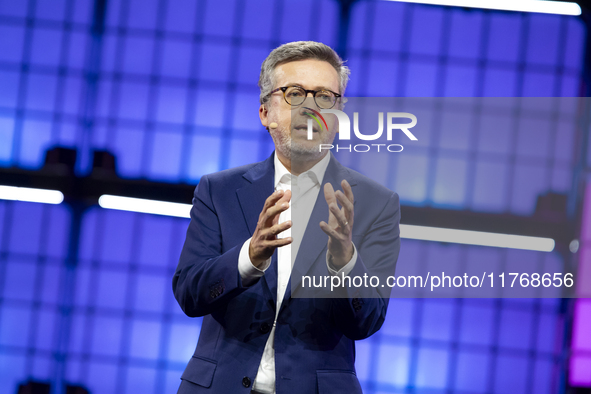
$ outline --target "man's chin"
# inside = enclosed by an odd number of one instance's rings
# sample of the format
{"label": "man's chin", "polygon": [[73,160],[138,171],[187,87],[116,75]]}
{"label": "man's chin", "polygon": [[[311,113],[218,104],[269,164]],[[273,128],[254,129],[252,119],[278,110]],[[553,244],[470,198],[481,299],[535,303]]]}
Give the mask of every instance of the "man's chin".
{"label": "man's chin", "polygon": [[297,142],[291,142],[290,147],[292,159],[296,159],[307,160],[318,158],[322,156],[322,152],[320,150],[320,142],[310,141],[306,141],[305,143]]}

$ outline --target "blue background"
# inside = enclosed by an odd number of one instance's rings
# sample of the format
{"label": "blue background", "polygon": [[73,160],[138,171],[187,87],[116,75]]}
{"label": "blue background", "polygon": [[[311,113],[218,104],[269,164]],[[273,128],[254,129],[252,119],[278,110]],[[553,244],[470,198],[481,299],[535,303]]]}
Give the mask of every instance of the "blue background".
{"label": "blue background", "polygon": [[[338,47],[339,9],[335,1],[206,0],[108,0],[103,36],[92,33],[93,5],[92,0],[0,0],[0,166],[40,169],[47,148],[57,145],[76,148],[80,155],[75,169],[80,176],[89,172],[92,149],[108,149],[116,154],[121,177],[196,184],[203,174],[264,159],[273,151],[272,141],[258,119],[258,77],[261,63],[272,49],[288,40],[314,40]],[[185,317],[173,298],[171,284],[188,220],[91,208],[83,214],[79,255],[67,257],[72,212],[68,207],[4,201],[0,202],[0,394],[16,392],[16,384],[31,379],[80,383],[96,394],[147,393],[174,393],[199,336],[200,320]],[[575,17],[460,9],[375,1],[358,1],[352,9],[346,52],[352,72],[348,96],[579,96],[586,29]],[[357,345],[357,372],[366,394],[391,393],[559,393],[564,386],[565,311],[560,300],[405,300],[391,300],[387,321],[379,333]],[[483,212],[532,214],[538,193],[570,193],[573,179],[574,136],[567,132],[549,131],[543,137],[523,135],[509,129],[483,131],[465,146],[445,146],[445,138],[432,138],[428,145],[395,159],[395,183],[389,186],[400,194],[402,204],[464,208]],[[557,253],[541,253],[403,240],[400,259],[428,262],[436,259],[537,262],[563,264]],[[450,183],[457,194],[440,193]],[[67,258],[75,259],[76,269],[67,269]]]}

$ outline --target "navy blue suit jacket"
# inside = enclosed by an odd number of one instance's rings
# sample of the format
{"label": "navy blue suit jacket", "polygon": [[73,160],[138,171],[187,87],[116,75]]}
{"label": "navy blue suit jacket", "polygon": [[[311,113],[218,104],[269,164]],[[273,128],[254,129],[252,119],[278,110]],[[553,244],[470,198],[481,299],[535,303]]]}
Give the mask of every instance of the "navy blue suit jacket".
{"label": "navy blue suit jacket", "polygon": [[[190,317],[204,316],[197,347],[182,376],[178,394],[197,394],[204,393],[229,394],[250,392],[276,314],[277,252],[263,277],[250,287],[243,287],[238,268],[239,252],[244,242],[252,236],[265,201],[274,191],[274,162],[272,154],[267,160],[201,177],[195,192],[187,236],[173,280],[174,294],[183,311]],[[345,298],[297,298],[289,283],[276,324],[275,340],[276,394],[312,394],[341,393],[354,394],[362,392],[355,371],[355,341],[369,337],[381,327],[386,315],[388,298],[374,292],[374,298],[361,298],[358,293],[347,293]],[[352,187],[355,198],[353,240],[358,252],[358,258],[350,276],[377,273],[384,274],[395,265],[400,248],[399,227],[400,215],[398,195],[364,176],[343,166],[332,156],[323,179],[339,190],[342,179],[346,179]],[[328,221],[328,208],[321,188],[291,276],[308,273],[329,275],[326,265],[327,235],[319,228],[319,221]]]}

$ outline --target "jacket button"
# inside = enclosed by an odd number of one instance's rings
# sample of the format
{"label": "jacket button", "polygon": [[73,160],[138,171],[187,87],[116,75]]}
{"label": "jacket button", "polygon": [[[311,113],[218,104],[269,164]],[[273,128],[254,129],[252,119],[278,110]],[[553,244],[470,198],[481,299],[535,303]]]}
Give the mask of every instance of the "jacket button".
{"label": "jacket button", "polygon": [[355,298],[352,300],[352,304],[355,311],[357,312],[362,308],[364,301],[357,298]]}
{"label": "jacket button", "polygon": [[251,379],[250,378],[245,376],[242,381],[242,385],[247,388],[250,387],[251,383]]}
{"label": "jacket button", "polygon": [[269,324],[265,322],[260,326],[259,331],[264,334],[268,333],[270,330],[270,326]]}

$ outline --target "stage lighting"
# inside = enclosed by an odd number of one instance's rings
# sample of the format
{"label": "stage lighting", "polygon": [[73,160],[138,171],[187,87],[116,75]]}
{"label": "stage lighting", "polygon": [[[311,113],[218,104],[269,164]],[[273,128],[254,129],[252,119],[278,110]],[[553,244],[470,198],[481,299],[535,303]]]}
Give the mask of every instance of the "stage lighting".
{"label": "stage lighting", "polygon": [[400,228],[401,238],[451,243],[455,243],[491,247],[497,247],[538,251],[545,252],[550,252],[554,250],[555,242],[552,238],[547,238],[517,235],[486,232],[463,230],[400,224]]}
{"label": "stage lighting", "polygon": [[152,214],[188,218],[190,217],[189,213],[191,208],[191,204],[186,204],[144,199],[110,195],[102,195],[99,199],[99,204],[102,208]]}
{"label": "stage lighting", "polygon": [[64,196],[60,191],[43,189],[8,186],[4,186],[0,185],[0,199],[7,200],[41,203],[52,204],[59,204],[63,202]]}
{"label": "stage lighting", "polygon": [[389,1],[434,5],[464,7],[508,11],[540,13],[563,15],[576,16],[581,15],[581,8],[577,3],[569,2],[542,0],[391,0]]}

